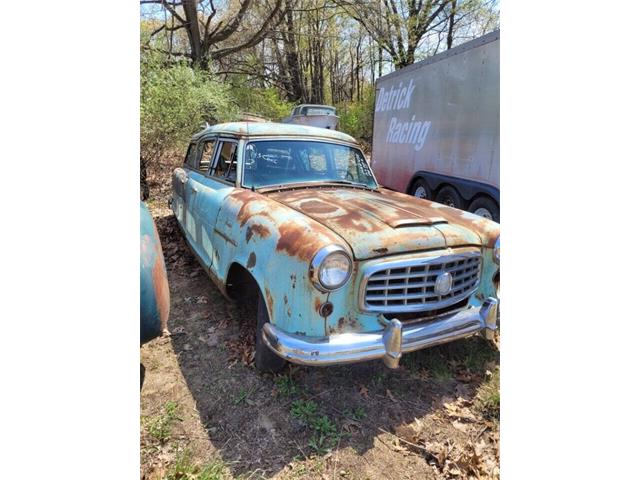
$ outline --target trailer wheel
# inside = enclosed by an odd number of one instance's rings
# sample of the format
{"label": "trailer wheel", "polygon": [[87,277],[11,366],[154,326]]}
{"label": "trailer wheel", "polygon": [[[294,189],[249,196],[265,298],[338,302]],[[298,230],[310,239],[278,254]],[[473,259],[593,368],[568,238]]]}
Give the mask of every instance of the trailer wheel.
{"label": "trailer wheel", "polygon": [[499,208],[495,202],[490,198],[481,196],[472,201],[469,207],[470,212],[480,216],[494,221],[499,223],[500,220],[499,215]]}
{"label": "trailer wheel", "polygon": [[428,186],[424,180],[419,178],[413,184],[411,188],[411,195],[415,196],[415,197],[427,200],[431,198]]}
{"label": "trailer wheel", "polygon": [[462,209],[462,200],[456,189],[450,186],[446,185],[440,189],[438,193],[435,198],[436,202],[455,208]]}

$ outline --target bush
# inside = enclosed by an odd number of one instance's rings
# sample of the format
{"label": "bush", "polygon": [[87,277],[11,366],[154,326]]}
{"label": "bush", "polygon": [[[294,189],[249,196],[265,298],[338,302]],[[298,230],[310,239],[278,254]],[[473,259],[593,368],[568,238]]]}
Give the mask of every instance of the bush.
{"label": "bush", "polygon": [[373,120],[375,92],[372,87],[367,87],[364,92],[362,101],[347,102],[337,106],[337,111],[340,118],[339,129],[352,136],[364,144],[370,150],[373,134]]}
{"label": "bush", "polygon": [[191,136],[202,128],[205,122],[214,123],[234,118],[236,110],[232,103],[229,88],[218,81],[205,72],[196,71],[185,64],[164,65],[151,55],[141,61],[140,126],[140,159],[142,196],[145,200],[148,196],[148,187],[146,183],[146,173],[147,167],[158,161],[162,154],[169,151],[184,150]]}
{"label": "bush", "polygon": [[284,118],[288,116],[293,108],[293,104],[281,99],[277,90],[273,88],[255,88],[248,86],[244,79],[236,79],[232,84],[231,91],[234,103],[239,111],[258,115],[275,122],[279,122]]}

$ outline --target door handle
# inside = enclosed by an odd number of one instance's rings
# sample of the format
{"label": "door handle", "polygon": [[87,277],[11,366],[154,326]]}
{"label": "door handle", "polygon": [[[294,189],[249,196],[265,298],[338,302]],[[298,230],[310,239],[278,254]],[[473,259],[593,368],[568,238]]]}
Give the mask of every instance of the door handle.
{"label": "door handle", "polygon": [[197,187],[193,186],[191,186],[191,191],[194,193],[198,193],[199,189]]}

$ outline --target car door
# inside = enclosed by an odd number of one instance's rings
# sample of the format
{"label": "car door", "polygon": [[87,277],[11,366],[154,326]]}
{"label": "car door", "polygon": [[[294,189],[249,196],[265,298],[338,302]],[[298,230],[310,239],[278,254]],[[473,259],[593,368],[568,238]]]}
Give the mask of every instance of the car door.
{"label": "car door", "polygon": [[186,192],[188,177],[188,169],[196,165],[197,149],[197,144],[193,142],[189,145],[183,166],[175,169],[172,176],[172,201],[171,206],[175,216],[180,225],[185,229],[186,213]]}
{"label": "car door", "polygon": [[212,233],[204,230],[199,214],[199,209],[203,199],[201,193],[205,190],[207,178],[216,152],[217,144],[217,138],[212,136],[202,138],[198,141],[195,161],[190,166],[187,173],[187,181],[185,187],[185,224],[184,228],[187,239],[192,249],[207,268],[210,264],[210,259],[206,254],[207,247],[210,243]]}
{"label": "car door", "polygon": [[209,173],[205,175],[199,175],[197,186],[197,193],[192,193],[192,202],[196,228],[198,235],[198,253],[208,266],[213,266],[216,273],[218,273],[216,251],[226,247],[228,242],[234,242],[234,240],[227,237],[216,228],[216,222],[219,212],[224,200],[236,187],[237,149],[238,143],[235,139],[225,138],[219,138]]}

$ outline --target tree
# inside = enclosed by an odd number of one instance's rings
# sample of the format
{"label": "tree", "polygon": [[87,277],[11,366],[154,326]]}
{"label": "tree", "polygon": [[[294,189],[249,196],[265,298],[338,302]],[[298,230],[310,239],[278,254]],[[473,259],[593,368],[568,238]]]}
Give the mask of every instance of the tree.
{"label": "tree", "polygon": [[335,0],[337,4],[341,6],[348,15],[355,19],[390,57],[396,69],[402,68],[415,62],[416,53],[422,39],[430,30],[434,30],[446,23],[449,18],[444,12],[445,7],[453,0]]}
{"label": "tree", "polygon": [[[241,50],[252,47],[262,42],[269,31],[281,22],[285,12],[281,7],[284,0],[274,0],[271,6],[268,1],[258,2],[251,0],[237,0],[235,9],[220,15],[212,0],[140,0],[141,5],[157,4],[161,6],[168,15],[167,21],[152,33],[151,38],[161,33],[173,35],[174,32],[181,31],[185,32],[188,39],[188,52],[175,48],[173,42],[169,42],[169,49],[163,52],[169,55],[190,57],[192,66],[209,70],[211,60],[218,60]],[[253,28],[253,22],[243,22],[248,20],[252,11],[262,19],[257,28]],[[251,23],[250,29],[243,28],[243,23]]]}

